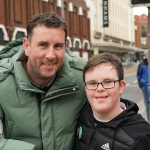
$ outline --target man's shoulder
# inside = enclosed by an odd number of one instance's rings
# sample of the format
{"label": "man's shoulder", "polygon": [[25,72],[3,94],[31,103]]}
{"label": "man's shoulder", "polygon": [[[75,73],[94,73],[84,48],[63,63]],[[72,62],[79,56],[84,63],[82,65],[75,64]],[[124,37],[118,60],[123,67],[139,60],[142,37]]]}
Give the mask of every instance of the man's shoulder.
{"label": "man's shoulder", "polygon": [[70,67],[75,69],[80,70],[82,71],[87,61],[86,59],[85,61],[85,59],[78,56],[74,53],[71,51],[67,49],[65,54],[68,60]]}
{"label": "man's shoulder", "polygon": [[[0,74],[0,93],[1,97],[0,102],[1,104],[1,100],[2,101],[4,97],[8,97],[8,95],[9,95],[14,92],[12,90],[16,89],[14,86],[15,80],[14,82],[14,78],[12,74],[3,74],[3,77],[2,74]],[[3,102],[5,103],[4,100]]]}
{"label": "man's shoulder", "polygon": [[0,52],[0,60],[4,59],[5,58],[10,58],[16,54],[20,49],[22,46],[22,42],[23,38],[19,38],[21,39],[18,39],[14,41],[12,41],[5,45],[5,46]]}
{"label": "man's shoulder", "polygon": [[16,60],[22,51],[22,38],[20,39],[18,39],[14,41],[10,42],[6,45],[5,46],[0,52],[0,81],[2,81],[6,79],[10,74],[12,74],[14,68],[14,64],[15,58]]}

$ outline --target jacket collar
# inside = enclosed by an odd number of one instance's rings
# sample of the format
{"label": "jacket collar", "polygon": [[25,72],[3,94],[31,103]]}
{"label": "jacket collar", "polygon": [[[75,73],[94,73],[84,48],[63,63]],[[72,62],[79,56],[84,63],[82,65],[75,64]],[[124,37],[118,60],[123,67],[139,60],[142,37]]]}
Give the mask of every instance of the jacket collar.
{"label": "jacket collar", "polygon": [[[138,109],[139,109],[138,106],[134,103],[130,101],[123,99],[121,99],[121,103],[122,102],[126,105],[127,109],[126,109],[121,113],[117,116],[108,122],[102,122],[96,127],[108,126],[106,127],[114,128],[118,127],[120,124],[123,125],[127,125],[131,123],[133,124],[139,122],[143,121],[140,114],[137,115]],[[84,117],[83,115],[80,121],[82,122],[86,121],[88,125],[93,127],[95,126],[93,114],[92,110],[90,105],[88,104],[85,108]]]}

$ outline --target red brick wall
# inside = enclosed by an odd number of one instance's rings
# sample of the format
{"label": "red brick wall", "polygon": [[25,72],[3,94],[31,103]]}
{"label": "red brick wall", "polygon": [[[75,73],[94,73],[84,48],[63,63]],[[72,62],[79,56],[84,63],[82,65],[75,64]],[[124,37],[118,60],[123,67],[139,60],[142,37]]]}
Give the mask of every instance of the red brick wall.
{"label": "red brick wall", "polygon": [[[137,47],[144,48],[148,48],[148,16],[144,14],[140,15],[141,16],[136,15],[134,16],[135,24],[135,25],[137,28],[135,31],[135,44]],[[141,41],[141,32],[142,30],[141,29],[142,25],[146,25],[146,30],[147,28],[146,32],[147,38],[147,44],[142,44]]]}
{"label": "red brick wall", "polygon": [[[49,2],[46,2],[42,0],[0,0],[0,7],[1,5],[0,14],[0,24],[3,24],[5,27],[8,33],[10,39],[12,39],[12,35],[14,30],[14,27],[17,27],[26,28],[27,24],[27,23],[33,15],[37,13],[48,12],[52,11],[57,13],[57,14],[61,16],[61,8],[59,7],[57,7],[57,0],[49,0]],[[79,38],[81,41],[81,43],[83,39],[90,41],[90,22],[88,18],[87,17],[79,16],[77,13],[76,31],[75,29],[74,16],[74,12],[69,12],[68,10],[68,6],[69,2],[72,2],[73,3],[73,7],[80,8],[78,7],[82,7],[83,11],[85,11],[87,15],[88,13],[88,9],[86,6],[85,2],[82,0],[64,0],[64,5],[65,3],[66,8],[64,12],[65,14],[65,18],[67,22],[68,28],[68,35],[72,41],[74,37]],[[83,21],[84,18],[85,24]]]}

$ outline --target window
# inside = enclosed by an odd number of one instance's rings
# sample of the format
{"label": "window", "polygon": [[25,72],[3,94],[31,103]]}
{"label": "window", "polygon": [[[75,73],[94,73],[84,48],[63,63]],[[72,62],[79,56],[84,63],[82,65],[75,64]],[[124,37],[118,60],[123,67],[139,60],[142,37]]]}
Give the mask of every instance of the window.
{"label": "window", "polygon": [[74,7],[73,14],[74,28],[74,33],[77,34],[78,32],[77,33],[78,29],[78,12],[76,7]]}
{"label": "window", "polygon": [[147,44],[147,40],[146,29],[146,25],[142,25],[141,28],[141,44],[147,45],[145,44]]}
{"label": "window", "polygon": [[86,36],[86,32],[87,26],[86,20],[87,18],[86,11],[83,11],[83,35]]}

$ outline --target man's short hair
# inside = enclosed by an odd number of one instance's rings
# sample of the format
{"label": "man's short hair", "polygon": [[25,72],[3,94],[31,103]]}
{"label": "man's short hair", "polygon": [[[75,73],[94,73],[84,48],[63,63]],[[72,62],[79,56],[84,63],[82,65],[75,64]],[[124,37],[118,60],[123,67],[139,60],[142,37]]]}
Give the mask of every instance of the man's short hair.
{"label": "man's short hair", "polygon": [[67,34],[67,25],[64,19],[58,16],[56,13],[52,12],[45,12],[47,13],[42,13],[34,15],[28,23],[27,28],[27,38],[31,38],[33,31],[34,28],[39,25],[43,25],[47,27],[52,27],[57,28],[61,27],[64,30],[65,34],[65,40],[66,42]]}

